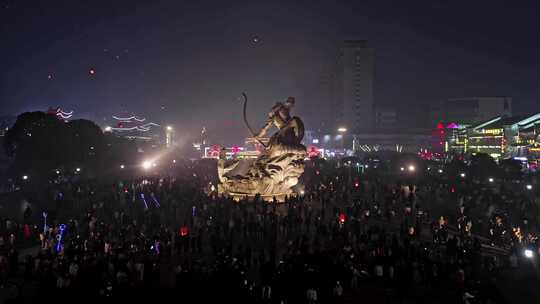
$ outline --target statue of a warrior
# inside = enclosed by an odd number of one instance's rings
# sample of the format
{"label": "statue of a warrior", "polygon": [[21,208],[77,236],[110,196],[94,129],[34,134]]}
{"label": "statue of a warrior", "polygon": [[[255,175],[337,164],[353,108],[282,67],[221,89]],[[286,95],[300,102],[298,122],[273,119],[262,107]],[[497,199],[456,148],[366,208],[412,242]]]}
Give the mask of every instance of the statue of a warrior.
{"label": "statue of a warrior", "polygon": [[[303,162],[306,155],[306,149],[301,143],[304,133],[304,127],[300,118],[290,116],[290,111],[295,103],[294,97],[290,97],[284,102],[278,102],[272,107],[265,124],[257,134],[253,134],[256,139],[263,137],[273,125],[279,130],[274,133],[265,149],[256,160],[243,160],[243,165],[238,160],[226,166],[222,158],[218,164],[218,173],[221,181],[220,192],[237,197],[246,196],[254,196],[259,193],[263,198],[270,200],[275,196],[279,198],[292,194],[292,187],[296,185],[300,176],[303,172],[304,166]],[[247,100],[244,94],[244,111]],[[248,128],[251,129],[244,116]]]}

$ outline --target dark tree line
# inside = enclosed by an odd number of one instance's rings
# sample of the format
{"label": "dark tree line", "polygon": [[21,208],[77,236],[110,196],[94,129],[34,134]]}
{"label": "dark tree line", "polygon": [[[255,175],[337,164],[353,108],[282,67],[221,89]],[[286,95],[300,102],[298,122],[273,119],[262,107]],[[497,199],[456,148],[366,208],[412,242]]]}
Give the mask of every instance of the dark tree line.
{"label": "dark tree line", "polygon": [[80,174],[91,177],[109,173],[121,163],[135,163],[137,156],[137,148],[133,142],[110,134],[104,134],[99,126],[89,120],[80,119],[66,122],[53,115],[42,112],[27,112],[19,115],[13,127],[9,129],[5,136],[4,147],[6,153],[12,160],[10,171],[11,175],[29,174],[35,177],[47,177],[54,174],[58,170],[64,174],[73,174],[76,168],[81,168]]}

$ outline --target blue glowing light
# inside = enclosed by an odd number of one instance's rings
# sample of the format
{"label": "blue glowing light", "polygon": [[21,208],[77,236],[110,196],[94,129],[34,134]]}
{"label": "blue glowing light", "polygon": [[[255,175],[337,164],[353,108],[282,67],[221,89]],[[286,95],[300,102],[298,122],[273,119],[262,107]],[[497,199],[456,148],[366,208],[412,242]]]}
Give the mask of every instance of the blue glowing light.
{"label": "blue glowing light", "polygon": [[140,195],[143,202],[145,206],[145,209],[148,209],[148,205],[146,200],[145,197],[144,193],[141,193]]}
{"label": "blue glowing light", "polygon": [[65,229],[66,229],[66,225],[65,224],[61,224],[59,227],[60,232],[57,236],[56,253],[57,251],[57,253],[61,251],[63,238]]}
{"label": "blue glowing light", "polygon": [[151,196],[152,198],[157,208],[161,207],[160,206],[160,203],[159,202],[155,196],[153,192],[152,191]]}

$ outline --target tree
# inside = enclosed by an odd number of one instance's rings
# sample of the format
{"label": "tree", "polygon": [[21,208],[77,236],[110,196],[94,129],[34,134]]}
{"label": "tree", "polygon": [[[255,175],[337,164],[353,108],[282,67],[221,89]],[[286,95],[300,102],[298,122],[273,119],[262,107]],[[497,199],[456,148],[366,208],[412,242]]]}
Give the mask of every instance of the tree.
{"label": "tree", "polygon": [[55,168],[63,162],[64,157],[63,148],[66,143],[65,123],[59,120],[56,116],[47,114],[43,112],[27,112],[18,116],[14,126],[7,132],[4,144],[6,154],[14,159],[13,169],[18,172],[23,171],[42,173]]}
{"label": "tree", "polygon": [[82,119],[74,120],[66,124],[66,130],[68,142],[66,146],[66,158],[64,165],[70,168],[75,168],[80,166],[84,166],[86,173],[97,173],[92,171],[98,171],[102,170],[105,164],[105,138],[101,129],[101,128],[91,121]]}
{"label": "tree", "polygon": [[15,124],[6,134],[4,145],[7,155],[13,159],[12,175],[28,174],[45,177],[53,173],[56,169],[60,169],[64,172],[75,172],[76,168],[81,167],[85,176],[96,176],[110,173],[112,168],[118,168],[121,163],[135,163],[137,154],[137,146],[131,141],[111,135],[105,136],[100,128],[92,121],[81,119],[72,121],[67,123],[53,115],[42,112],[28,112],[19,115]]}

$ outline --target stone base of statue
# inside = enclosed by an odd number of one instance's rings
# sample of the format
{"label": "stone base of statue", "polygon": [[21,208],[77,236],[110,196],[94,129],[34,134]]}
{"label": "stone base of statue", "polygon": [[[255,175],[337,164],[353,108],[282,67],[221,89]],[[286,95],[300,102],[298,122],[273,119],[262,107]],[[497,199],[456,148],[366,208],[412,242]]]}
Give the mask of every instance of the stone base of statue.
{"label": "stone base of statue", "polygon": [[228,162],[221,158],[218,162],[218,175],[221,183],[217,186],[220,193],[238,200],[258,196],[267,201],[284,201],[285,197],[295,195],[293,188],[298,182],[300,177],[304,171],[304,160],[307,156],[306,149],[300,142],[303,136],[303,124],[299,118],[293,117],[286,126],[273,135],[269,142],[267,149],[256,159],[249,159],[235,160]]}

